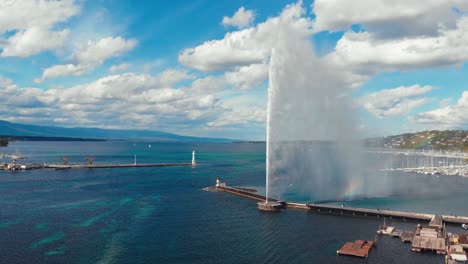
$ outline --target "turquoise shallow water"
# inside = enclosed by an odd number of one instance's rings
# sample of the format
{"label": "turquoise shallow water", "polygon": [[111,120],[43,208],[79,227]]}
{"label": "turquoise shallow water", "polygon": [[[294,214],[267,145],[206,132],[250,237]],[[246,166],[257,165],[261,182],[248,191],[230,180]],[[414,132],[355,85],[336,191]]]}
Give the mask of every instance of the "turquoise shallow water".
{"label": "turquoise shallow water", "polygon": [[[0,149],[4,153],[20,152],[30,157],[29,162],[59,163],[61,155],[69,155],[72,163],[84,162],[84,156],[95,155],[97,163],[131,163],[135,152],[139,162],[190,162],[193,148],[197,151],[198,167],[139,168],[86,170],[45,170],[9,172],[0,171],[0,263],[306,263],[442,263],[443,258],[432,254],[416,254],[411,252],[408,244],[402,244],[398,239],[382,238],[367,260],[336,256],[335,252],[344,242],[359,239],[373,239],[380,220],[368,218],[320,215],[298,210],[287,210],[277,214],[261,214],[253,201],[223,193],[201,191],[203,187],[213,184],[217,176],[233,185],[258,188],[262,193],[265,173],[263,144],[218,144],[152,143],[149,149],[148,143],[116,142],[14,142],[10,147]],[[466,206],[468,179],[459,177],[438,177],[402,174],[387,176],[394,178],[392,196],[345,202],[354,206],[449,213],[453,211],[468,215]],[[406,229],[414,229],[414,223],[393,221],[394,225]],[[448,227],[455,231],[462,231],[457,227]]]}

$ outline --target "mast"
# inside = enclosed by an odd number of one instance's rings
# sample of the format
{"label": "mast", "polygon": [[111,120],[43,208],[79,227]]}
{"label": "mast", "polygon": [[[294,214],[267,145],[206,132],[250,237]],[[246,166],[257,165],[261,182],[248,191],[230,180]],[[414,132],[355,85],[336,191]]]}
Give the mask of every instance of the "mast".
{"label": "mast", "polygon": [[432,145],[431,158],[431,167],[434,168],[433,160],[434,156],[434,149]]}

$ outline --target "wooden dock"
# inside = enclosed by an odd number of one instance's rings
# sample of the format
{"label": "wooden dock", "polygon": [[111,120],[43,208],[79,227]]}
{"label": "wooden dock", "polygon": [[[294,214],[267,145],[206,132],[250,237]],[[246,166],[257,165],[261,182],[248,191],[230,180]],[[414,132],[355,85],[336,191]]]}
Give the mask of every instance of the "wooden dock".
{"label": "wooden dock", "polygon": [[367,258],[370,250],[371,250],[374,245],[373,241],[362,240],[358,240],[355,242],[348,242],[344,244],[342,248],[337,251],[337,254],[342,255],[356,256],[357,257]]}
{"label": "wooden dock", "polygon": [[[429,222],[434,218],[435,214],[430,214],[410,212],[389,210],[374,209],[339,206],[324,204],[307,203],[287,202],[281,202],[284,204],[284,208],[291,208],[309,210],[313,212],[341,215],[348,215],[383,218],[392,219],[392,218],[404,220],[422,221]],[[266,197],[261,195],[246,191],[233,187],[222,186],[224,187],[214,187],[215,190],[227,192],[233,194],[258,201],[265,201]],[[440,216],[444,223],[453,224],[457,224],[468,223],[468,216],[451,216],[443,215]],[[269,198],[269,201],[278,201],[277,199]]]}
{"label": "wooden dock", "polygon": [[414,232],[408,231],[403,231],[403,232],[400,238],[401,238],[402,242],[411,242],[412,244],[414,237]]}
{"label": "wooden dock", "polygon": [[412,243],[412,251],[420,252],[421,251],[434,251],[440,254],[446,254],[447,250],[447,243],[448,239],[443,222],[443,217],[439,215],[435,215],[430,221],[428,226],[417,225]]}

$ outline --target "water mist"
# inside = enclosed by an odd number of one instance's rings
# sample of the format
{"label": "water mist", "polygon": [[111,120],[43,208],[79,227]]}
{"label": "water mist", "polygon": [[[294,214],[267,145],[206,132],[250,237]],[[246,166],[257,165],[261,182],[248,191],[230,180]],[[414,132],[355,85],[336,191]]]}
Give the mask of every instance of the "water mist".
{"label": "water mist", "polygon": [[278,41],[272,52],[269,65],[269,74],[266,159],[266,196],[298,200],[340,200],[369,195],[380,192],[376,186],[369,188],[369,179],[364,175],[360,144],[356,118],[348,95],[350,91],[341,77],[343,74],[336,72],[321,59],[315,56],[312,45],[307,38],[279,31]]}

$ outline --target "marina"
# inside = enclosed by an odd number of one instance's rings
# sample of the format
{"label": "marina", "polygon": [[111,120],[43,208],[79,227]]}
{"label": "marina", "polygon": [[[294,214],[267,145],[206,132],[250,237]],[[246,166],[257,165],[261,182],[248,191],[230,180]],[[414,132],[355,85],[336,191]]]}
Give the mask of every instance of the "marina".
{"label": "marina", "polygon": [[459,176],[468,177],[468,165],[460,165],[456,166],[454,165],[449,165],[451,166],[428,167],[424,167],[404,168],[399,168],[385,169],[385,171],[399,171],[411,173],[415,173],[429,175],[440,175]]}
{"label": "marina", "polygon": [[420,156],[440,158],[459,159],[468,159],[468,153],[464,152],[446,151],[438,150],[440,151],[432,150],[421,150],[403,149],[399,150],[391,149],[372,149],[367,151],[368,153],[385,154],[397,155],[414,156]]}
{"label": "marina", "polygon": [[388,165],[381,171],[396,171],[429,175],[444,175],[468,177],[468,154],[464,152],[459,152],[437,151],[431,150],[427,151],[423,150],[389,151],[383,150],[367,150],[368,153],[384,154],[389,155],[400,156],[401,164],[396,164]]}

